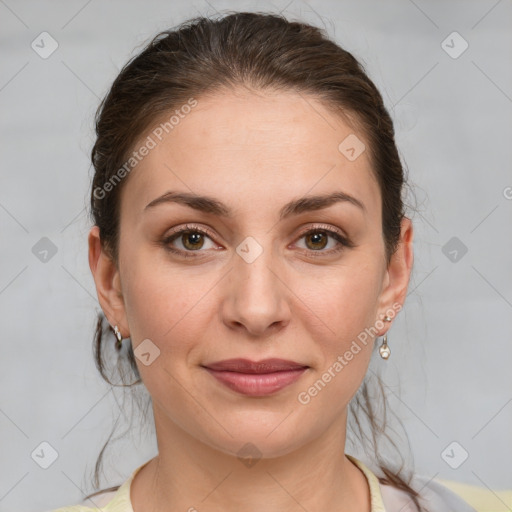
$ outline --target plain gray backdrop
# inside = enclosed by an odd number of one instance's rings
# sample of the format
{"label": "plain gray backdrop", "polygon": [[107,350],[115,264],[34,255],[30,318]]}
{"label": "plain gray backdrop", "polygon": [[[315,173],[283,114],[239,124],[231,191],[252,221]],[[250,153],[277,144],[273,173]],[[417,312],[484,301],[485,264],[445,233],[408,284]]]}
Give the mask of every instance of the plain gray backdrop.
{"label": "plain gray backdrop", "polygon": [[[396,124],[397,142],[416,194],[417,213],[412,214],[415,227],[415,266],[405,307],[389,330],[390,361],[374,361],[385,373],[390,404],[406,425],[418,474],[465,482],[493,490],[512,486],[512,333],[512,58],[512,4],[510,0],[450,1],[403,0],[385,1],[167,1],[75,0],[66,2],[0,0],[1,53],[0,96],[2,138],[0,204],[1,248],[0,283],[1,346],[0,425],[0,511],[42,511],[77,502],[91,490],[90,475],[99,450],[109,434],[119,398],[101,380],[93,364],[92,345],[95,316],[99,306],[87,259],[87,236],[90,226],[87,214],[94,110],[123,65],[151,36],[192,16],[235,10],[278,12],[323,27],[335,40],[359,58],[381,92]],[[157,453],[153,436],[135,434],[113,444],[106,457],[103,486],[119,484],[140,464]],[[126,416],[135,414],[127,405]]]}

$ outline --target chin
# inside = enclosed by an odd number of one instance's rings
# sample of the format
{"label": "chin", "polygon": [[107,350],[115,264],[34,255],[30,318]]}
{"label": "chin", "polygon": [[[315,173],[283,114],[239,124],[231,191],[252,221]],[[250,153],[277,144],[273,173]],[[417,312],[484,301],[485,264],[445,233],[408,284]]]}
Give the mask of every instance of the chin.
{"label": "chin", "polygon": [[[203,441],[213,448],[229,455],[241,458],[249,457],[258,458],[275,458],[287,455],[307,443],[311,433],[306,432],[301,436],[294,424],[288,420],[282,421],[287,416],[282,414],[277,417],[273,418],[272,427],[268,427],[260,421],[251,421],[246,424],[239,421],[230,424],[224,421],[223,425],[232,437],[222,428],[222,438],[217,437],[212,438],[211,431],[203,433],[206,437]],[[301,427],[305,427],[304,422]]]}

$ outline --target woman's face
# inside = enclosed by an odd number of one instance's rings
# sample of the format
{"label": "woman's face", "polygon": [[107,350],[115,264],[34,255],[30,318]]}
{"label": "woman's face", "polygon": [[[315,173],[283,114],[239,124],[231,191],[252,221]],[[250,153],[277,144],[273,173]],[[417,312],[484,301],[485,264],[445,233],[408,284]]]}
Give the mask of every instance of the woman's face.
{"label": "woman's face", "polygon": [[[346,408],[365,376],[372,351],[375,331],[382,336],[389,325],[380,323],[385,314],[392,316],[404,301],[412,255],[394,259],[390,267],[386,267],[381,214],[381,199],[362,136],[312,97],[291,93],[254,93],[238,91],[197,98],[197,103],[163,138],[145,156],[127,178],[121,197],[119,268],[111,267],[111,288],[96,276],[101,303],[112,325],[118,324],[124,337],[130,336],[143,382],[152,396],[157,430],[171,424],[212,447],[235,454],[249,441],[267,456],[278,456],[313,440],[335,426],[338,432],[344,423]],[[275,391],[253,389],[252,396],[223,384],[205,366],[235,357],[258,361],[272,357],[293,361],[308,368],[287,385]],[[187,195],[187,200],[157,200],[170,193]],[[405,221],[407,248],[411,251],[412,229]]]}

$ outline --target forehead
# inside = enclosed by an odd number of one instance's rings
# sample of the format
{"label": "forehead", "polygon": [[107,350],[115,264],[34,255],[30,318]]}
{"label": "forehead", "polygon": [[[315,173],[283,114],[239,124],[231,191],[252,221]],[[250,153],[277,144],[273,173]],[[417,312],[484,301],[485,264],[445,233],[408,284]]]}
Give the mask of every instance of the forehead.
{"label": "forehead", "polygon": [[240,212],[258,205],[278,208],[290,198],[341,190],[360,199],[365,205],[369,215],[379,215],[380,197],[378,186],[371,171],[368,147],[364,149],[364,135],[356,131],[339,115],[311,96],[292,92],[252,92],[244,90],[234,90],[196,98],[197,104],[191,109],[185,109],[162,129],[176,110],[170,112],[156,121],[134,147],[138,148],[149,136],[155,144],[131,172],[121,195],[121,211],[139,215],[150,201],[170,190],[176,190],[217,197]]}

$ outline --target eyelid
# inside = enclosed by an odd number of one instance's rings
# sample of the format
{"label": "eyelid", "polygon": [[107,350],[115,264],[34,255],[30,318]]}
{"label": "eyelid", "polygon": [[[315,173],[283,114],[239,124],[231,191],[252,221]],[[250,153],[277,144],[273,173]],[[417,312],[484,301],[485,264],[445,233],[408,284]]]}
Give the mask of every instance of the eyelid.
{"label": "eyelid", "polygon": [[191,224],[186,224],[182,226],[179,226],[164,237],[167,239],[170,238],[174,235],[185,231],[195,231],[200,232],[207,235],[213,239],[215,235],[210,229],[202,226]]}
{"label": "eyelid", "polygon": [[297,236],[301,237],[308,233],[312,231],[324,231],[332,233],[335,233],[341,238],[348,243],[350,243],[348,236],[340,229],[330,225],[324,224],[314,224],[308,226],[299,232]]}
{"label": "eyelid", "polygon": [[[301,236],[315,230],[319,230],[332,231],[336,233],[348,241],[348,236],[344,232],[333,226],[325,224],[315,224],[313,225],[309,225],[303,229],[300,230],[297,236]],[[169,233],[165,238],[168,238],[175,234],[179,233],[183,231],[198,231],[209,236],[213,239],[215,237],[214,233],[208,228],[193,224],[186,224],[179,227]]]}

